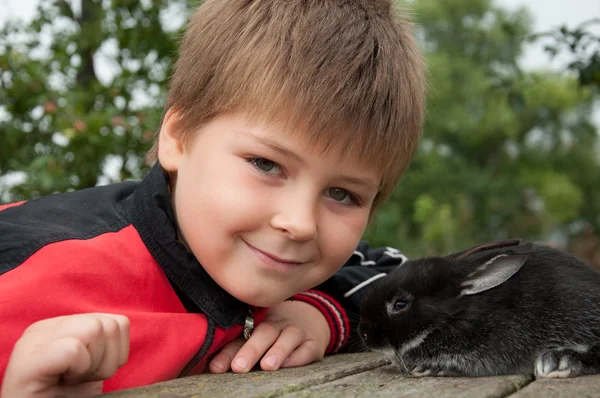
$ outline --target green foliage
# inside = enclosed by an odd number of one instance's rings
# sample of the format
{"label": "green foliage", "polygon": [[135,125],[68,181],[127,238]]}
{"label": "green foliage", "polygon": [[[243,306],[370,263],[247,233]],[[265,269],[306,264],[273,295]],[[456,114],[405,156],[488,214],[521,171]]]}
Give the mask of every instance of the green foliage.
{"label": "green foliage", "polygon": [[[600,226],[600,191],[597,187],[600,174],[600,138],[590,118],[597,93],[589,80],[563,73],[548,71],[526,72],[519,69],[517,61],[525,44],[534,37],[529,30],[531,19],[525,9],[509,12],[486,0],[423,0],[412,3],[429,63],[430,94],[428,100],[428,113],[422,142],[411,168],[388,203],[375,218],[367,237],[376,244],[397,245],[413,256],[454,251],[483,241],[513,237],[542,240],[558,233],[567,239],[581,225]],[[579,63],[570,64],[570,68],[582,67],[581,74],[588,73],[599,54],[588,50],[594,39],[580,29],[579,34],[587,40],[589,62],[579,53]]]}
{"label": "green foliage", "polygon": [[592,18],[580,24],[574,28],[563,26],[553,31],[537,33],[531,36],[529,40],[552,39],[545,47],[545,50],[553,57],[561,53],[568,52],[574,59],[568,64],[567,68],[576,73],[579,83],[583,86],[588,86],[598,90],[600,87],[600,35],[593,33],[593,28],[600,28],[600,18]]}
{"label": "green foliage", "polygon": [[[170,31],[162,20],[177,11],[188,12],[191,6],[185,0],[146,1],[124,0],[101,1],[97,0],[80,0],[78,10],[65,0],[40,1],[37,17],[26,27],[12,20],[0,33],[0,103],[6,117],[0,116],[0,128],[3,144],[0,148],[0,175],[22,170],[27,176],[25,183],[13,187],[8,200],[17,200],[97,185],[106,159],[122,160],[118,180],[141,177],[144,170],[143,154],[148,149],[155,130],[159,124],[165,83],[176,47],[179,31]],[[108,58],[112,74],[107,81],[101,82],[95,67],[100,57]],[[51,37],[51,43],[42,43],[43,32]]]}
{"label": "green foliage", "polygon": [[[591,123],[592,107],[599,94],[600,39],[588,32],[589,24],[540,34],[530,33],[531,19],[525,9],[509,12],[489,0],[422,0],[410,3],[416,18],[417,33],[428,60],[429,80],[428,112],[423,138],[416,158],[389,202],[380,210],[366,236],[373,244],[398,246],[412,256],[447,252],[488,240],[512,237],[540,240],[558,232],[568,238],[581,225],[590,225],[600,231],[600,152],[597,128]],[[110,159],[119,166],[117,180],[141,177],[146,170],[142,159],[159,125],[167,82],[183,22],[196,2],[188,0],[78,0],[75,8],[65,0],[42,1],[37,17],[28,25],[13,21],[0,31],[0,128],[3,144],[0,148],[0,175],[23,172],[27,179],[9,190],[0,184],[0,201],[15,201],[109,182],[102,170]],[[526,42],[545,39],[549,53],[573,52],[576,60],[567,67],[571,73],[521,71],[517,63]],[[102,76],[95,68],[101,58],[110,66],[110,76]],[[51,40],[42,41],[43,33]]]}

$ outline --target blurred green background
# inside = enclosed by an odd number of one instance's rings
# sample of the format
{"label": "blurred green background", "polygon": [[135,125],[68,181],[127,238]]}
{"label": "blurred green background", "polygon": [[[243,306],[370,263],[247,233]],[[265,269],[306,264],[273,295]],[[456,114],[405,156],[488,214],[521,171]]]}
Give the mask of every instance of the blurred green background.
{"label": "blurred green background", "polygon": [[[428,59],[430,88],[423,139],[416,158],[388,204],[382,208],[365,237],[375,245],[392,245],[412,256],[450,252],[484,241],[515,237],[548,243],[568,250],[600,267],[600,134],[592,119],[600,97],[600,36],[596,33],[600,20],[592,18],[579,26],[564,26],[548,32],[533,32],[532,15],[525,9],[508,10],[489,0],[422,0],[409,2],[417,27],[417,36]],[[49,0],[43,1],[31,23],[9,20],[0,33],[0,204],[127,179],[140,179],[147,170],[142,159],[160,122],[165,90],[183,23],[197,2],[181,0]],[[544,40],[549,63],[553,56],[568,54],[572,62],[563,70],[521,70],[517,61],[528,43]],[[94,59],[102,56],[112,78],[100,79]]]}

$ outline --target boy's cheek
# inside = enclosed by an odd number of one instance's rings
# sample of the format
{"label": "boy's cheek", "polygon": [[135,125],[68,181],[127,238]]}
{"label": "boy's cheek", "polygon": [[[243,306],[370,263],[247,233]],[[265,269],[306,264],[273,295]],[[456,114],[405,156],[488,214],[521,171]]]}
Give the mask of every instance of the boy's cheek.
{"label": "boy's cheek", "polygon": [[336,274],[343,266],[350,257],[353,251],[346,258],[335,263],[329,266],[322,264],[322,270],[321,274],[317,277],[307,286],[296,293],[312,288],[326,281]]}

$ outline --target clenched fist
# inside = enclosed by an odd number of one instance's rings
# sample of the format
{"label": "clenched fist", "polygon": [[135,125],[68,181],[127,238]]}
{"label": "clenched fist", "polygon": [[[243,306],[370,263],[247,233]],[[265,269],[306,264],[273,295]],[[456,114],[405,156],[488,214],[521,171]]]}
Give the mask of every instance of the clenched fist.
{"label": "clenched fist", "polygon": [[96,395],[102,392],[102,381],[112,376],[118,368],[126,363],[129,352],[129,332],[130,324],[128,318],[122,315],[96,313],[65,316],[43,320],[32,324],[16,343],[7,366],[0,394],[1,398],[42,398],[59,396],[74,397]]}

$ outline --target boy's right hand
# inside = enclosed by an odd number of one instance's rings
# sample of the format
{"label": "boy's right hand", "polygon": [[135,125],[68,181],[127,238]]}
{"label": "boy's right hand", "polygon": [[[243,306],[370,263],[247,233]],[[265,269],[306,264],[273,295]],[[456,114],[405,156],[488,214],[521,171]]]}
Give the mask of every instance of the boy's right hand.
{"label": "boy's right hand", "polygon": [[100,394],[102,390],[102,381],[112,376],[118,368],[126,363],[129,352],[129,335],[130,323],[128,318],[122,315],[94,313],[51,318],[34,323],[27,329],[15,345],[7,366],[0,394],[0,398],[13,398],[30,397],[40,398],[61,396],[70,397],[80,397]]}

